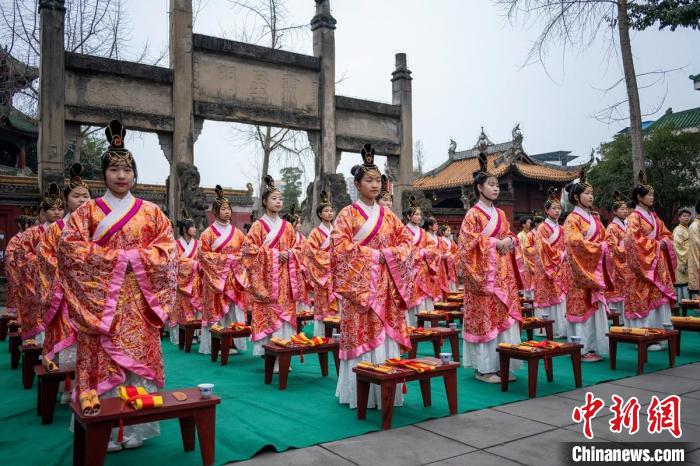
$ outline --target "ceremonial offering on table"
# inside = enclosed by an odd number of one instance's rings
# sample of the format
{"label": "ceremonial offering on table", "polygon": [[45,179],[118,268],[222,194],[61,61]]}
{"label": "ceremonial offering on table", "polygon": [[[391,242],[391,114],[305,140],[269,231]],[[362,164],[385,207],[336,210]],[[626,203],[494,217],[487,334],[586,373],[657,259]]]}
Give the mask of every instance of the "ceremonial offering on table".
{"label": "ceremonial offering on table", "polygon": [[224,329],[224,327],[220,325],[216,324],[218,325],[213,325],[210,327],[210,331],[219,332],[223,331]]}
{"label": "ceremonial offering on table", "polygon": [[524,317],[522,323],[524,324],[528,324],[540,322],[542,320],[536,317]]}
{"label": "ceremonial offering on table", "polygon": [[323,319],[324,324],[325,323],[340,323],[341,320],[339,316],[330,316]]}
{"label": "ceremonial offering on table", "polygon": [[391,358],[386,360],[386,365],[412,370],[416,372],[421,373],[434,370],[441,362],[439,359],[431,358],[411,359]]}
{"label": "ceremonial offering on table", "polygon": [[297,312],[297,318],[313,318],[314,314],[313,311],[301,311]]}
{"label": "ceremonial offering on table", "polygon": [[462,302],[453,302],[449,301],[447,302],[435,302],[434,305],[434,309],[437,310],[450,311],[450,310],[454,311],[458,311],[460,310],[462,306]]}
{"label": "ceremonial offering on table", "polygon": [[688,305],[700,305],[700,299],[682,299],[681,302],[681,304]]}
{"label": "ceremonial offering on table", "polygon": [[700,317],[690,316],[683,317],[681,316],[672,316],[671,318],[671,322],[676,323],[684,323],[695,324],[700,325]]}
{"label": "ceremonial offering on table", "polygon": [[439,331],[432,329],[428,329],[421,327],[407,327],[408,330],[411,335],[433,335],[439,333]]}
{"label": "ceremonial offering on table", "polygon": [[464,299],[464,294],[462,293],[450,293],[448,294],[447,294],[446,298],[448,302],[455,302],[462,303]]}
{"label": "ceremonial offering on table", "polygon": [[235,322],[230,324],[229,328],[232,330],[237,331],[250,330],[251,327],[241,322]]}
{"label": "ceremonial offering on table", "polygon": [[290,339],[281,339],[274,337],[271,338],[271,342],[284,347],[290,347],[307,346],[311,347],[326,344],[331,340],[323,337],[317,337],[309,338],[304,334],[300,333],[291,337]]}
{"label": "ceremonial offering on table", "polygon": [[81,411],[84,416],[94,416],[100,413],[101,407],[99,399],[96,390],[92,389],[84,391],[79,394],[79,399],[80,407]]}
{"label": "ceremonial offering on table", "polygon": [[555,349],[560,347],[564,345],[563,343],[549,340],[536,341],[534,340],[527,340],[529,341],[522,342],[521,345],[526,346],[542,349]]}
{"label": "ceremonial offering on table", "polygon": [[498,347],[502,348],[513,349],[530,352],[535,351],[539,351],[540,349],[536,347],[521,344],[499,343]]}
{"label": "ceremonial offering on table", "polygon": [[29,339],[25,341],[23,346],[37,347],[40,346],[38,342],[34,339]]}
{"label": "ceremonial offering on table", "polygon": [[360,368],[382,373],[389,374],[396,372],[394,368],[384,364],[373,364],[375,363],[361,361],[356,366]]}
{"label": "ceremonial offering on table", "polygon": [[653,335],[657,335],[663,333],[662,329],[645,328],[627,327],[615,326],[610,327],[610,333],[619,333],[637,335],[646,336]]}
{"label": "ceremonial offering on table", "polygon": [[163,397],[159,395],[151,395],[144,387],[124,386],[118,386],[118,397],[130,405],[135,409],[140,410],[146,408],[159,408],[163,406]]}

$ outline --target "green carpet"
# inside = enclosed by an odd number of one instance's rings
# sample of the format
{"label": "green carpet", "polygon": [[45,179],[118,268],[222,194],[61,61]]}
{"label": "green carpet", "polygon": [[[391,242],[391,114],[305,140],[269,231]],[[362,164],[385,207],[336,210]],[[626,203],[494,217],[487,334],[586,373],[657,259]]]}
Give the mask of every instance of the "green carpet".
{"label": "green carpet", "polygon": [[[166,388],[171,389],[196,386],[199,382],[215,383],[214,392],[223,399],[217,409],[216,464],[249,458],[268,445],[279,451],[304,447],[380,430],[380,418],[378,410],[369,410],[367,420],[357,421],[355,411],[339,404],[334,396],[337,379],[330,359],[331,376],[321,378],[317,355],[306,356],[304,365],[297,358],[293,359],[287,390],[278,391],[276,376],[272,385],[264,385],[263,358],[252,356],[249,352],[230,357],[228,366],[211,363],[208,357],[197,353],[185,354],[167,340],[163,340],[166,369]],[[2,342],[0,348],[0,386],[3,402],[0,408],[0,443],[4,464],[47,465],[69,465],[72,461],[72,435],[68,430],[70,415],[67,406],[58,404],[52,425],[42,426],[36,414],[36,381],[32,390],[22,390],[20,372],[9,368],[8,342]],[[178,421],[161,421],[161,436],[147,441],[142,448],[107,455],[106,465],[153,464],[197,465],[202,463],[198,449],[189,453],[183,453]],[[464,412],[527,399],[527,369],[522,367],[507,393],[501,393],[499,385],[488,385],[474,380],[471,370],[460,369],[458,373],[459,411]],[[394,410],[393,428],[449,415],[443,384],[437,380],[432,385],[433,407],[423,408],[419,386],[416,382],[409,384],[404,406]],[[618,370],[610,371],[608,361],[583,365],[583,382],[585,386],[636,375],[636,348],[632,345],[618,345]],[[538,397],[575,389],[569,356],[554,358],[554,382],[548,384],[541,364],[539,374]],[[675,362],[679,365],[700,361],[700,338],[689,332],[683,337],[683,353]],[[650,351],[645,373],[668,368],[668,353]],[[427,355],[433,349],[429,343],[422,343],[418,352]]]}

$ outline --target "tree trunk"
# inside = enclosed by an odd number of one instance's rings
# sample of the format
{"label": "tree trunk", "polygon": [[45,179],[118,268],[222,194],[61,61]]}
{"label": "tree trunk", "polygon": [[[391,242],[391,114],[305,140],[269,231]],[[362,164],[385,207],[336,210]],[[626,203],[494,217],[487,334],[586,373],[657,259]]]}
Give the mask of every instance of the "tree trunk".
{"label": "tree trunk", "polygon": [[629,33],[628,4],[628,0],[617,0],[618,12],[618,26],[620,46],[628,98],[629,108],[630,129],[632,146],[632,166],[633,168],[632,179],[635,180],[639,171],[645,169],[645,163],[642,131],[641,122],[641,113],[639,95]]}

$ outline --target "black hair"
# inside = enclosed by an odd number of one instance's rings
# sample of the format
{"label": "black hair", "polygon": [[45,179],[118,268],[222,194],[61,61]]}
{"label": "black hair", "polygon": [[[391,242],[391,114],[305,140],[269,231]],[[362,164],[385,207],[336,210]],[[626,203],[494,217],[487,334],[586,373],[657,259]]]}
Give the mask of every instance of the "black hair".
{"label": "black hair", "polygon": [[[101,168],[103,176],[103,179],[106,183],[106,172],[109,166],[110,166],[110,162],[109,157],[102,157],[101,164]],[[137,165],[135,159],[133,159],[131,167],[134,173],[134,184],[136,184],[138,179],[138,172]]]}
{"label": "black hair", "polygon": [[522,216],[519,221],[519,224],[522,226],[526,225],[528,220],[532,220],[534,219],[530,216],[529,215],[525,216]]}
{"label": "black hair", "polygon": [[264,211],[267,207],[266,203],[269,196],[274,192],[280,192],[275,186],[275,182],[272,176],[268,175],[265,176],[264,181],[265,185],[265,189],[261,196],[261,205]]}
{"label": "black hair", "polygon": [[301,219],[299,215],[292,211],[288,213],[283,215],[283,219],[288,222],[293,226],[295,226]]}
{"label": "black hair", "polygon": [[430,216],[432,217],[427,217],[424,222],[424,228],[427,232],[428,231],[430,227],[436,224],[437,224],[437,220],[434,217]]}
{"label": "black hair", "polygon": [[543,217],[539,215],[534,215],[532,218],[533,222],[532,226],[533,230],[541,223],[545,220],[544,217]]}
{"label": "black hair", "polygon": [[691,216],[692,216],[692,213],[690,209],[686,208],[682,208],[678,211],[678,215],[679,217],[682,215],[686,213]]}
{"label": "black hair", "polygon": [[632,197],[631,201],[635,207],[638,203],[638,196],[644,197],[648,194],[654,190],[650,186],[642,184],[638,184],[632,189],[631,196]]}
{"label": "black hair", "polygon": [[444,236],[446,231],[450,228],[448,224],[447,226],[446,224],[440,226],[438,231],[440,236]]}
{"label": "black hair", "polygon": [[565,189],[568,194],[568,200],[572,205],[577,206],[580,202],[580,195],[587,189],[591,187],[588,183],[575,183],[567,185]]}
{"label": "black hair", "polygon": [[334,209],[333,205],[331,204],[319,204],[319,205],[316,210],[316,214],[318,218],[322,220],[321,215],[323,211],[326,207],[331,207],[329,208]]}
{"label": "black hair", "polygon": [[185,218],[187,219],[184,219],[178,220],[176,225],[178,228],[179,233],[181,237],[185,236],[185,232],[190,228],[195,226],[195,223],[193,219]]}

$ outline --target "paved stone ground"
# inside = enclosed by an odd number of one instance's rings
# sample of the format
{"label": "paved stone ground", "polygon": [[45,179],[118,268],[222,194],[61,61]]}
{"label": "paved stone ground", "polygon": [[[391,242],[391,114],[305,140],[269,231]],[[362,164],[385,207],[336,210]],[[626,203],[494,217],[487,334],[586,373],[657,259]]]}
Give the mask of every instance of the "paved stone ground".
{"label": "paved stone ground", "polygon": [[[572,423],[571,414],[574,407],[582,404],[586,391],[591,391],[607,403],[593,421],[595,441],[618,442],[679,441],[694,442],[687,451],[693,450],[686,458],[686,464],[700,465],[700,363],[688,365],[566,392],[420,423],[416,425],[379,432],[280,453],[264,452],[247,461],[234,464],[239,465],[261,466],[266,465],[333,466],[358,465],[470,465],[489,466],[534,465],[543,466],[564,464],[564,455],[557,444],[561,442],[581,442],[585,440],[580,425]],[[670,394],[681,395],[683,437],[677,441],[668,433],[650,435],[646,430],[646,407],[655,393],[662,398]],[[612,415],[609,410],[612,394],[617,394],[626,400],[635,395],[643,406],[640,412],[640,431],[634,436],[610,433],[608,422]]]}

